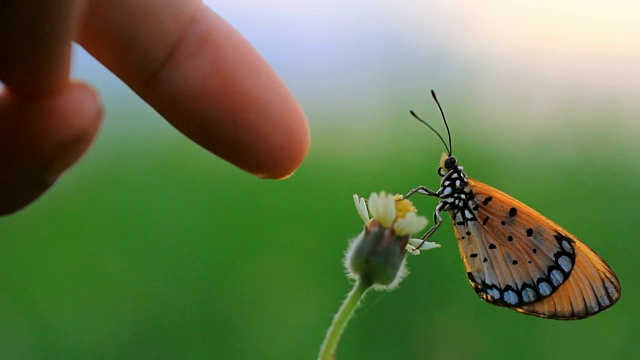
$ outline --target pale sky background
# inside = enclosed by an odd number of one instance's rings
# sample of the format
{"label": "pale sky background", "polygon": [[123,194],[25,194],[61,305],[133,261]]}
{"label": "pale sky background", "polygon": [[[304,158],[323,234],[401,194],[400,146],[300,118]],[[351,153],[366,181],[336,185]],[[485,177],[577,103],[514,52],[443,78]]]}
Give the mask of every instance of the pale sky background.
{"label": "pale sky background", "polygon": [[[241,31],[285,80],[306,110],[313,128],[344,126],[344,116],[351,117],[356,125],[360,121],[386,121],[377,115],[381,106],[405,114],[408,109],[434,111],[428,92],[432,88],[437,90],[442,101],[450,107],[469,107],[484,121],[517,129],[519,122],[536,123],[530,129],[544,131],[545,124],[580,120],[580,116],[569,119],[559,119],[555,114],[574,111],[578,114],[594,111],[611,115],[602,119],[603,125],[619,129],[625,135],[640,135],[637,116],[640,112],[640,2],[628,1],[484,1],[481,6],[471,1],[382,1],[272,0],[267,2],[252,0],[206,1],[208,5]],[[77,46],[73,74],[94,83],[104,97],[109,121],[122,130],[128,131],[137,125],[120,123],[126,112],[147,116],[153,112],[117,79]]]}

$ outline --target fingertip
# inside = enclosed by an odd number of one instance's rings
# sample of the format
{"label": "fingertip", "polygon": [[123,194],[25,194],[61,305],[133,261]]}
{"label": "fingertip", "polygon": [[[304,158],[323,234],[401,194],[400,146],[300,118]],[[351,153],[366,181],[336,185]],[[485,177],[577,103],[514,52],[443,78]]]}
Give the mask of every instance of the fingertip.
{"label": "fingertip", "polygon": [[21,209],[39,197],[56,181],[59,176],[79,159],[89,146],[94,138],[102,119],[102,108],[96,93],[88,84],[77,82],[70,82],[58,92],[47,97],[23,99],[16,96],[4,88],[0,93],[0,170],[0,215],[11,214]]}
{"label": "fingertip", "polygon": [[305,115],[297,104],[292,104],[292,110],[288,117],[280,120],[279,126],[274,128],[274,132],[270,136],[271,140],[267,141],[263,144],[266,148],[262,156],[251,156],[247,158],[252,162],[252,168],[246,169],[248,171],[259,177],[266,179],[283,180],[291,177],[303,162],[307,155],[310,147],[310,133],[307,121]]}

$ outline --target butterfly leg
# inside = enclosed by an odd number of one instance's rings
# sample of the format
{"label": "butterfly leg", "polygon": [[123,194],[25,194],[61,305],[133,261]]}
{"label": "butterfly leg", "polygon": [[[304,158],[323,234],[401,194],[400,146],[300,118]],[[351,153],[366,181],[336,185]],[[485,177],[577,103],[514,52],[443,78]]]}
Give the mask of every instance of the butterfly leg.
{"label": "butterfly leg", "polygon": [[437,218],[438,217],[434,216],[434,225],[428,230],[426,234],[421,237],[421,240],[422,238],[423,242],[426,242],[428,238],[430,238],[434,232],[438,229],[442,222],[436,220]]}
{"label": "butterfly leg", "polygon": [[440,205],[439,205],[433,215],[434,224],[421,238],[422,242],[420,244],[417,248],[419,249],[432,235],[440,226],[442,222],[442,219],[440,215]]}
{"label": "butterfly leg", "polygon": [[[422,243],[417,247],[420,248],[424,244],[439,227],[442,223],[442,219],[440,215],[440,212],[442,208],[442,203],[437,206],[433,216],[434,221],[434,225],[429,229],[425,235],[421,237]],[[404,196],[403,199],[406,199],[415,194],[418,193],[429,196],[436,197],[440,198],[440,190],[437,192],[430,189],[424,186],[420,186],[413,189]]]}
{"label": "butterfly leg", "polygon": [[424,186],[420,186],[416,188],[407,193],[403,198],[403,199],[407,199],[408,198],[416,193],[424,194],[425,195],[429,196],[438,197],[439,195],[438,193]]}

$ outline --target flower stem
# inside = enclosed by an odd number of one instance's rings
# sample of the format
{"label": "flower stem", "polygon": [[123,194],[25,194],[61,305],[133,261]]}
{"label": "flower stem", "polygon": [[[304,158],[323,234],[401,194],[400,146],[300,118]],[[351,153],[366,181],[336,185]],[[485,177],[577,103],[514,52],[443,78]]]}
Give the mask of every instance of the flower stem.
{"label": "flower stem", "polygon": [[364,281],[361,279],[356,281],[354,287],[347,296],[340,308],[334,317],[332,323],[327,332],[321,348],[318,360],[331,360],[335,359],[335,353],[344,329],[367,290],[371,287],[372,283],[369,281]]}

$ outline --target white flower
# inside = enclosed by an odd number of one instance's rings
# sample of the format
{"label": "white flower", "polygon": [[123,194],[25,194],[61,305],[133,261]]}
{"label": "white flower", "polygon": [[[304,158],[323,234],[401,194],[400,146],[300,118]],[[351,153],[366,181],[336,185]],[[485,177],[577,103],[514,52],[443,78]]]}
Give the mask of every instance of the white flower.
{"label": "white flower", "polygon": [[400,195],[393,195],[383,192],[371,194],[368,203],[361,197],[354,195],[354,202],[358,213],[365,223],[365,228],[351,243],[345,255],[344,263],[349,277],[359,281],[365,281],[375,288],[389,290],[394,288],[408,272],[405,263],[406,253],[417,255],[422,250],[426,250],[440,246],[437,244],[409,238],[412,234],[420,232],[424,229],[428,222],[425,217],[417,215],[416,210],[412,203]]}
{"label": "white flower", "polygon": [[[370,196],[367,208],[367,203],[364,198],[357,195],[353,195],[355,205],[358,213],[368,227],[373,219],[384,228],[392,228],[398,236],[408,236],[422,231],[428,223],[427,217],[418,216],[415,208],[411,202],[400,195],[391,195],[383,191],[378,194],[374,192]],[[420,250],[428,250],[441,246],[432,242],[427,242],[420,239],[411,239],[405,249],[410,253],[416,255],[420,253]]]}

